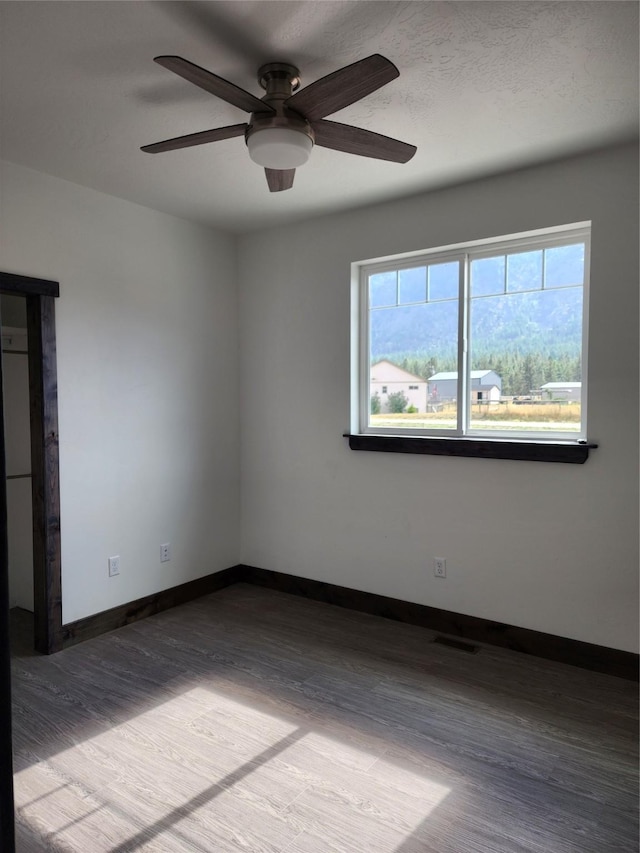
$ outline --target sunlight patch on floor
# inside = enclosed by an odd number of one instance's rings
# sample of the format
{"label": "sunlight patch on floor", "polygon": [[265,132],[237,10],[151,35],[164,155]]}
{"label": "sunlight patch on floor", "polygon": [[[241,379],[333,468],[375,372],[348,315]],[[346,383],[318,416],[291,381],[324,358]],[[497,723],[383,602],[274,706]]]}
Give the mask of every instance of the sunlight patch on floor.
{"label": "sunlight patch on floor", "polygon": [[[377,853],[393,853],[449,794],[450,788],[416,771],[394,765],[388,758],[376,768],[384,754],[384,741],[373,740],[378,749],[357,746],[358,731],[353,731],[354,744],[252,707],[213,689],[196,686],[15,774],[17,815],[51,843],[64,843],[64,849],[84,851],[90,838],[92,853],[120,853],[134,843],[136,849],[162,849],[173,842],[174,849],[207,849],[207,837],[222,846],[224,840],[277,850],[305,848],[305,841],[326,843],[326,849],[339,848],[345,825],[354,833],[353,842],[370,837]],[[403,793],[403,808],[397,813],[397,790]]]}

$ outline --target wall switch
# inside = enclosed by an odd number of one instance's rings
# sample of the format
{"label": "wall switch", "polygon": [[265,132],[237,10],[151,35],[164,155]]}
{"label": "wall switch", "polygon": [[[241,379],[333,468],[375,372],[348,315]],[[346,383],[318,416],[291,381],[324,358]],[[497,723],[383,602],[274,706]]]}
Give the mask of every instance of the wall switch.
{"label": "wall switch", "polygon": [[170,547],[170,543],[164,543],[166,544],[161,544],[160,549],[160,562],[165,562],[170,561],[171,557]]}
{"label": "wall switch", "polygon": [[446,559],[444,558],[435,557],[433,560],[434,577],[441,578],[446,578]]}
{"label": "wall switch", "polygon": [[120,574],[120,556],[114,556],[109,558],[108,563],[108,569],[110,577],[116,576]]}

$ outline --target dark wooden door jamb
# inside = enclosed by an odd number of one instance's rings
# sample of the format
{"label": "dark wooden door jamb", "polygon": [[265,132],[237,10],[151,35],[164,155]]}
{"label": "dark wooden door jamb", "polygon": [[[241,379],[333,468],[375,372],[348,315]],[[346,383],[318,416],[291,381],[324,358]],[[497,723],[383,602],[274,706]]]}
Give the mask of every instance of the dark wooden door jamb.
{"label": "dark wooden door jamb", "polygon": [[57,384],[54,296],[27,296],[27,311],[29,366],[32,481],[34,581],[34,631],[35,649],[45,655],[61,650],[62,643],[61,569]]}
{"label": "dark wooden door jamb", "polygon": [[[56,352],[54,299],[59,296],[59,286],[57,282],[0,272],[0,292],[26,297],[29,357],[34,557],[34,642],[36,650],[47,654],[62,649],[60,524]],[[15,841],[12,753],[8,569],[5,444],[2,399],[2,373],[0,365],[0,849],[5,853],[14,853]]]}
{"label": "dark wooden door jamb", "polygon": [[0,292],[26,297],[29,361],[29,380],[31,435],[32,497],[34,561],[34,647],[39,652],[49,654],[62,649],[61,569],[58,431],[56,342],[55,327],[55,298],[59,296],[59,282],[0,272]]}
{"label": "dark wooden door jamb", "polygon": [[0,849],[12,853],[15,849],[12,742],[10,642],[9,631],[9,585],[7,531],[6,479],[4,420],[2,390],[1,355],[0,358],[0,555],[0,792]]}

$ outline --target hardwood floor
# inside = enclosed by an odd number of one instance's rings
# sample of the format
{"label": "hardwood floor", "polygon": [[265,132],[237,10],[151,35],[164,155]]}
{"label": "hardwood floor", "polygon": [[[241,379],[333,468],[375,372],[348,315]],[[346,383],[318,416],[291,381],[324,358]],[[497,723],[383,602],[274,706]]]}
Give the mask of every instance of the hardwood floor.
{"label": "hardwood floor", "polygon": [[423,629],[248,585],[239,584],[46,658],[30,653],[20,614],[16,614],[13,653],[14,738],[18,852],[124,853],[128,851],[228,853],[638,853],[638,697],[635,683],[487,646],[474,655],[431,642],[435,635]]}

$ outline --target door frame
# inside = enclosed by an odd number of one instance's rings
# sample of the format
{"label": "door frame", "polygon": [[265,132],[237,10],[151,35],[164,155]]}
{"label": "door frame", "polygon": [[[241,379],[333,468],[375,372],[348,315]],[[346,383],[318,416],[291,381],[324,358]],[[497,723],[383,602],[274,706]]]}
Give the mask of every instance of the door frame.
{"label": "door frame", "polygon": [[[34,650],[44,654],[50,654],[62,649],[61,559],[60,524],[59,465],[56,340],[55,329],[55,300],[59,295],[59,282],[0,272],[0,293],[26,297],[27,316],[30,414],[34,581]],[[4,438],[1,450],[4,459]]]}
{"label": "door frame", "polygon": [[6,480],[4,419],[2,391],[3,387],[1,364],[0,357],[0,847],[10,853],[15,853],[14,795],[13,786],[12,724],[10,635],[9,624],[9,577],[8,564]]}

